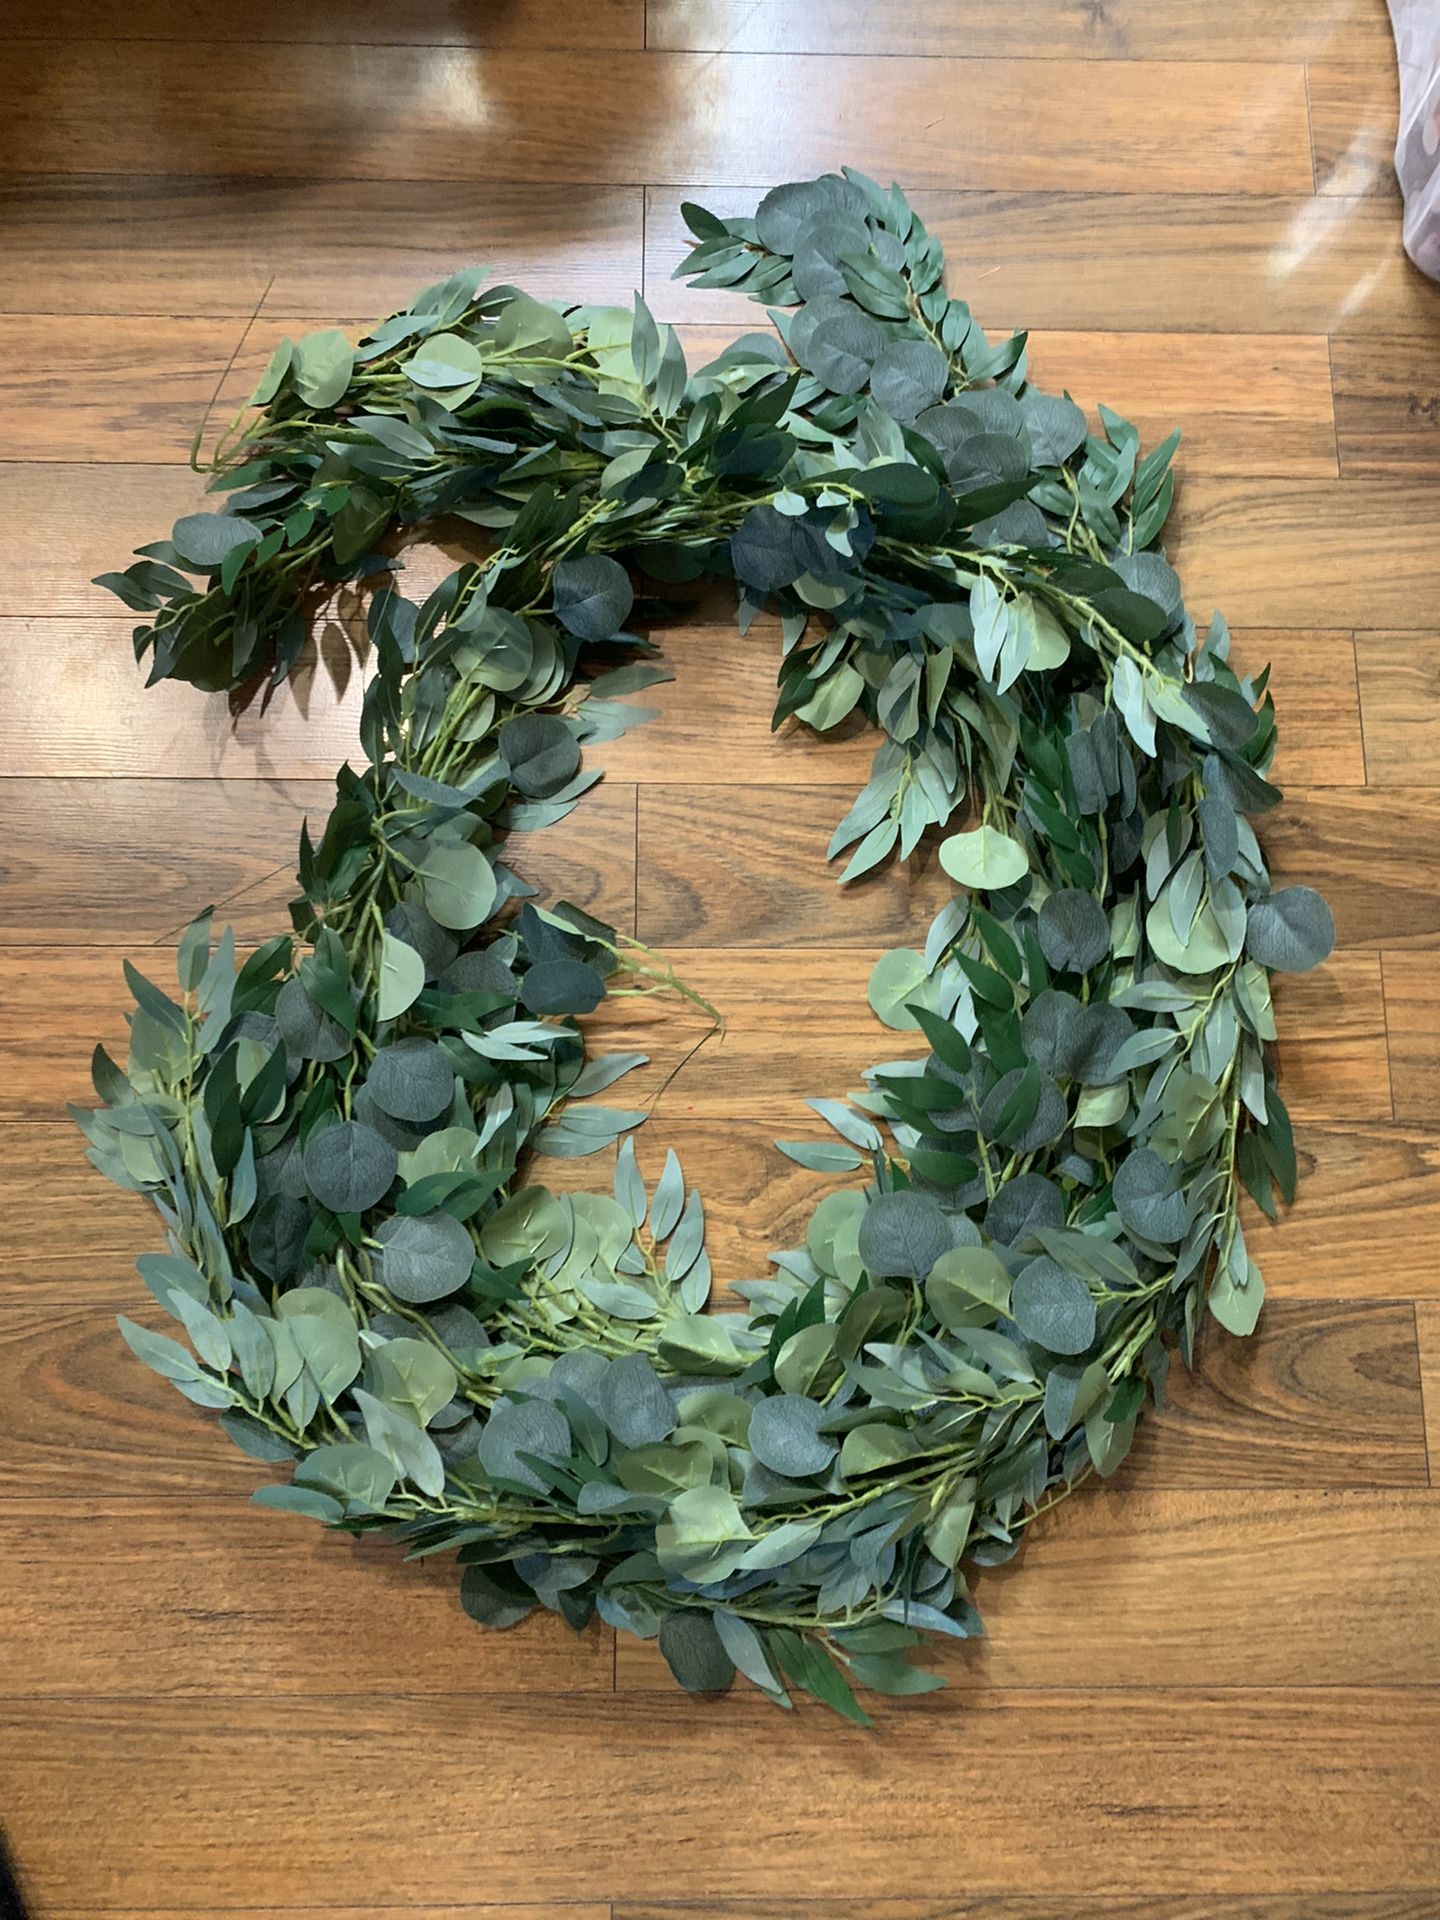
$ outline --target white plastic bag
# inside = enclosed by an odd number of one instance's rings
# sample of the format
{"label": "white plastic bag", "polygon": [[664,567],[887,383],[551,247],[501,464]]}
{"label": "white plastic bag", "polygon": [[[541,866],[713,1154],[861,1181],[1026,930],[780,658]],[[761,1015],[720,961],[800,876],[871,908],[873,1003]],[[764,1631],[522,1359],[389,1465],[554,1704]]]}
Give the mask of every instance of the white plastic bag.
{"label": "white plastic bag", "polygon": [[1399,63],[1400,120],[1394,161],[1404,201],[1403,241],[1406,251],[1421,271],[1440,281],[1440,0],[1388,0]]}

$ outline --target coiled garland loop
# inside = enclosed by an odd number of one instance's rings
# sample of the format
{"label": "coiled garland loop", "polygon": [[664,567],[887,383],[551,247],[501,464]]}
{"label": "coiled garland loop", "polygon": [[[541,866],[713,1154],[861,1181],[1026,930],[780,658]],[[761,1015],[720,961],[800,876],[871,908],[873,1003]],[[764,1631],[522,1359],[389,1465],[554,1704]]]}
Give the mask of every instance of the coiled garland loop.
{"label": "coiled garland loop", "polygon": [[[708,1692],[740,1673],[783,1705],[798,1688],[861,1720],[855,1685],[901,1694],[940,1684],[909,1662],[924,1633],[976,1634],[968,1573],[1011,1556],[1023,1525],[1089,1471],[1113,1472],[1176,1347],[1188,1363],[1203,1303],[1234,1334],[1254,1328],[1264,1289],[1236,1210],[1243,1186],[1268,1210],[1294,1187],[1295,1152],[1274,1076],[1269,970],[1315,965],[1334,939],[1325,905],[1306,887],[1274,892],[1249,817],[1275,805],[1271,700],[1230,664],[1223,620],[1198,635],[1161,551],[1176,436],[1144,456],[1134,427],[1029,385],[1023,334],[993,343],[943,284],[941,250],[901,196],[849,171],[775,189],[748,220],[685,209],[698,244],[678,272],[765,301],[779,333],[745,335],[697,374],[646,308],[554,307],[466,272],[424,292],[353,347],[335,331],[283,342],[213,472],[222,510],[189,515],[108,584],[142,617],[135,648],[151,674],[214,690],[284,679],[299,659],[313,608],[348,581],[366,584],[373,663],[361,720],[362,769],[342,768],[324,831],[302,837],[293,929],[237,963],[233,937],[197,920],[180,945],[178,999],[135,974],[128,1067],[96,1054],[100,1111],[78,1115],[98,1167],[155,1202],[169,1240],[140,1270],[186,1342],[121,1321],[133,1349],[258,1459],[289,1470],[255,1497],[355,1533],[384,1529],[419,1554],[458,1549],[465,1609],[497,1627],[540,1605],[657,1638],[682,1685]],[[647,716],[620,698],[669,676],[629,620],[663,614],[670,588],[706,577],[735,581],[742,631],[769,605],[784,631],[777,712],[824,732],[859,711],[883,734],[870,779],[831,841],[849,882],[934,830],[955,891],[922,945],[881,959],[869,995],[900,1049],[845,1100],[811,1102],[835,1137],[780,1143],[802,1165],[853,1177],[818,1203],[804,1243],[737,1290],[744,1310],[712,1313],[701,1203],[672,1155],[648,1192],[628,1134],[644,1115],[597,1100],[637,1057],[588,1057],[579,1021],[609,993],[689,991],[662,959],[573,906],[539,907],[504,861],[504,833],[561,821],[591,782],[581,751]],[[419,606],[402,595],[380,541],[440,522],[469,531],[474,555]],[[621,1141],[610,1192],[556,1194],[534,1181],[546,1155],[584,1156]]]}

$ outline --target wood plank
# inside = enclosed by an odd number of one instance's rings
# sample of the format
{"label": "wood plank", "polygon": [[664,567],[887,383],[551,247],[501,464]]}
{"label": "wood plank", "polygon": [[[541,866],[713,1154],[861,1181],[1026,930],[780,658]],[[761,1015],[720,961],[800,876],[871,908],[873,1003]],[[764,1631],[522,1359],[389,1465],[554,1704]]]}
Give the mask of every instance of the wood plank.
{"label": "wood plank", "polygon": [[[1433,1131],[1383,1121],[1366,1124],[1335,1123],[1303,1126],[1296,1132],[1300,1179],[1295,1203],[1273,1225],[1250,1210],[1246,1229],[1252,1253],[1263,1269],[1270,1296],[1348,1299],[1396,1297],[1440,1299],[1440,1139]],[[1282,1060],[1289,1041],[1281,1040]]]}
{"label": "wood plank", "polygon": [[[1198,1346],[1195,1371],[1172,1367],[1164,1411],[1141,1426],[1127,1470],[1136,1486],[1201,1490],[1232,1487],[1342,1489],[1360,1484],[1407,1487],[1423,1484],[1426,1466],[1420,1381],[1413,1310],[1408,1302],[1292,1300],[1269,1301],[1257,1337],[1237,1340],[1207,1321]],[[1372,1411],[1380,1424],[1370,1439]]]}
{"label": "wood plank", "polygon": [[0,403],[7,417],[6,456],[13,460],[75,460],[94,455],[106,461],[165,463],[182,462],[240,343],[245,323],[237,318],[102,317],[50,314],[40,316],[0,314]]}
{"label": "wood plank", "polygon": [[1339,944],[1346,946],[1399,949],[1434,945],[1440,936],[1440,901],[1421,879],[1440,870],[1440,794],[1427,787],[1353,791],[1291,787],[1285,805],[1261,823],[1262,838],[1278,885],[1302,880],[1323,890],[1335,914]]}
{"label": "wood plank", "polygon": [[271,694],[242,704],[226,694],[204,694],[177,680],[148,685],[133,656],[131,616],[0,618],[0,672],[10,696],[0,714],[0,749],[14,807],[27,807],[18,779],[75,781],[117,777],[166,783],[197,780],[321,782],[328,787],[341,761],[356,758],[365,669],[362,623],[325,619],[288,680]]}
{"label": "wood plank", "polygon": [[1416,1305],[1416,1316],[1425,1422],[1427,1454],[1430,1466],[1430,1484],[1435,1487],[1440,1466],[1440,1304],[1427,1302]]}
{"label": "wood plank", "polygon": [[183,466],[126,466],[110,464],[0,462],[0,514],[12,533],[7,575],[6,615],[117,617],[121,603],[90,581],[100,572],[123,569],[138,546],[167,535],[176,517],[203,507],[203,479]]}
{"label": "wood plank", "polygon": [[[937,1643],[922,1664],[964,1688],[1150,1688],[1159,1700],[1169,1688],[1342,1685],[1419,1686],[1440,1678],[1440,1615],[1432,1604],[1440,1551],[1436,1494],[1152,1493],[1142,1471],[1105,1490],[1082,1490],[1027,1531],[1020,1555],[1005,1568],[976,1570],[970,1586],[987,1628],[983,1641]],[[616,1684],[621,1693],[671,1684],[659,1647],[622,1633],[617,1640]],[[1308,1621],[1305,1636],[1275,1633],[1276,1616]]]}
{"label": "wood plank", "polygon": [[1440,567],[1433,535],[1438,494],[1431,485],[1390,479],[1264,482],[1201,477],[1182,480],[1176,515],[1168,531],[1169,558],[1182,574],[1191,607],[1221,606],[1236,627],[1399,628],[1433,626]]}
{"label": "wood plank", "polygon": [[[11,783],[7,798],[11,833],[0,943],[23,950],[55,943],[128,948],[174,938],[207,903],[217,905],[217,924],[233,924],[242,949],[289,928],[288,902],[296,895],[295,850],[302,819],[322,825],[335,797],[333,783],[268,780],[36,780]],[[629,931],[634,919],[635,789],[620,782],[605,782],[567,819],[564,832],[516,834],[507,841],[510,863],[549,897],[569,897]],[[168,954],[157,964],[169,972]]]}
{"label": "wood plank", "polygon": [[1403,1121],[1440,1122],[1440,990],[1432,957],[1421,952],[1397,952],[1383,954],[1384,1006],[1389,1039],[1389,1056],[1396,1118]]}
{"label": "wood plank", "polygon": [[1321,63],[1308,67],[1308,91],[1317,193],[1326,196],[1373,195],[1395,201],[1394,217],[1398,219],[1399,189],[1393,167],[1399,115],[1398,75],[1393,62],[1360,65]]}
{"label": "wood plank", "polygon": [[638,934],[648,944],[664,946],[815,946],[828,939],[850,943],[923,941],[923,929],[953,890],[929,840],[905,863],[893,861],[849,889],[837,885],[844,861],[826,866],[825,855],[831,832],[855,799],[854,786],[744,787],[694,785],[670,788],[647,785],[640,790],[638,856]]}
{"label": "wood plank", "polygon": [[1399,633],[1365,632],[1356,634],[1355,644],[1368,782],[1377,787],[1440,785],[1440,635],[1433,633]]}
{"label": "wood plank", "polygon": [[[1198,195],[1133,191],[1138,175],[1115,194],[962,191],[920,187],[913,196],[917,209],[947,250],[952,290],[966,299],[991,332],[1008,323],[1044,329],[1163,330],[1169,332],[1311,334],[1345,324],[1376,338],[1432,324],[1434,301],[1430,286],[1406,261],[1395,211],[1375,199],[1244,194]],[[757,197],[751,188],[710,184],[648,189],[645,297],[661,320],[764,326],[764,310],[737,293],[695,288],[669,279],[690,245],[678,204],[690,198],[724,216],[753,213]],[[1154,15],[1168,25],[1173,8]]]}
{"label": "wood plank", "polygon": [[1346,332],[1331,340],[1336,428],[1341,470],[1347,477],[1395,472],[1434,481],[1440,474],[1440,316],[1436,315],[1430,328],[1383,342]]}
{"label": "wood plank", "polygon": [[[4,1703],[6,1801],[12,1840],[44,1902],[99,1914],[131,1905],[157,1883],[182,1884],[191,1902],[228,1904],[241,1887],[263,1902],[403,1903],[421,1886],[432,1901],[463,1900],[480,1879],[494,1897],[641,1900],[673,1894],[677,1856],[708,1899],[803,1894],[812,1901],[874,1883],[903,1898],[958,1880],[977,1895],[1023,1883],[1036,1893],[1157,1893],[1181,1885],[1212,1893],[1369,1889],[1385,1879],[1402,1889],[1435,1885],[1440,1825],[1426,1775],[1440,1729],[1440,1692],[1318,1688],[1106,1693],[1015,1693],[999,1689],[879,1707],[880,1738],[805,1711],[783,1717],[756,1697],[709,1708],[667,1693],[636,1709],[618,1696],[458,1700],[429,1695],[367,1700],[225,1698],[200,1714],[190,1700]],[[646,1808],[645,1847],[628,1819],[594,1818],[596,1804]],[[479,1737],[504,1765],[459,1764]],[[848,1811],[846,1846],[834,1846],[833,1808],[842,1798]],[[1034,1818],[1035,1779],[1046,1779],[1044,1821]]]}
{"label": "wood plank", "polygon": [[1287,790],[1290,780],[1303,781],[1307,787],[1360,787],[1366,782],[1366,762],[1357,687],[1355,642],[1349,632],[1251,628],[1235,632],[1232,658],[1242,670],[1253,675],[1270,666],[1269,689],[1275,697],[1278,743],[1272,774]]}
{"label": "wood plank", "polygon": [[44,27],[44,34],[16,31],[12,39],[89,37],[122,41],[368,45],[410,45],[426,47],[638,48],[644,45],[644,0],[592,0],[580,11],[559,0],[508,0],[504,7],[443,0],[412,0],[401,10],[377,0],[313,0],[299,11],[278,0],[260,0],[240,16],[214,14],[188,0],[97,0],[61,0],[33,22]]}
{"label": "wood plank", "polygon": [[[898,1901],[888,1894],[827,1900],[825,1920],[1432,1920],[1440,1892],[1422,1891],[1416,1894],[1214,1896],[1203,1893],[1136,1897],[1067,1893],[1059,1905],[1047,1896],[1018,1894],[970,1898],[965,1895]],[[813,1920],[813,1902],[762,1898],[738,1908],[727,1903],[707,1902],[707,1910],[721,1920]],[[611,1920],[691,1920],[693,1906],[688,1902],[647,1902],[640,1904],[626,1902],[613,1908]],[[258,1916],[236,1912],[233,1920],[258,1920]],[[161,1920],[161,1916],[145,1914],[134,1920]],[[213,1920],[232,1920],[228,1908],[223,1917],[217,1912]],[[65,1913],[55,1920],[84,1920]],[[339,1915],[335,1920],[357,1920],[357,1916]],[[432,1920],[450,1920],[448,1915],[436,1915]]]}
{"label": "wood plank", "polygon": [[[352,47],[341,64],[324,47],[196,47],[182,66],[165,46],[79,39],[71,43],[17,42],[11,58],[10,153],[23,157],[23,171],[86,172],[95,165],[95,128],[104,127],[109,170],[382,177],[631,183],[724,179],[768,185],[847,162],[922,185],[1121,191],[1143,177],[1154,191],[1307,192],[1311,184],[1302,69],[1290,64],[1117,62],[1103,91],[1089,89],[1087,65],[1063,60],[755,58],[719,69],[708,54],[495,51],[483,61],[483,79],[463,56],[402,47]],[[146,117],[114,113],[115,99],[165,100],[163,141]],[[1080,88],[1090,96],[1083,124],[1071,111]]]}
{"label": "wood plank", "polygon": [[[610,1904],[562,1902],[555,1903],[432,1905],[379,1908],[371,1906],[326,1906],[284,1909],[286,1920],[387,1920],[387,1916],[401,1914],[404,1920],[613,1920]],[[273,1920],[276,1908],[237,1907],[228,1905],[204,1907],[125,1909],[125,1920]],[[1352,1909],[1354,1920],[1410,1920],[1415,1910],[1393,1905],[1384,1912],[1366,1905]],[[72,1909],[51,1909],[47,1920],[92,1920],[92,1916]],[[1276,1920],[1291,1920],[1291,1914],[1276,1909]],[[1185,1915],[1183,1920],[1206,1920],[1198,1913]],[[1319,1920],[1326,1918],[1316,1909]]]}
{"label": "wood plank", "polygon": [[[641,283],[641,190],[460,180],[438,196],[430,184],[402,180],[320,181],[88,173],[74,176],[24,176],[0,183],[0,311],[67,315],[103,312],[248,318],[263,301],[263,328],[291,314],[324,309],[374,318],[407,302],[415,291],[471,262],[487,264],[496,284],[513,280],[544,299],[623,301]],[[470,21],[511,19],[521,9],[469,9]],[[416,16],[409,8],[388,14],[401,30]],[[301,27],[313,18],[309,8],[282,15]]]}
{"label": "wood plank", "polygon": [[[1067,391],[1093,415],[1100,400],[1137,424],[1146,446],[1162,441],[1174,427],[1182,430],[1185,472],[1230,474],[1281,474],[1291,477],[1334,477],[1337,472],[1329,360],[1323,336],[1032,331],[1029,335],[1030,377],[1046,389]],[[748,320],[741,318],[727,325],[682,325],[679,330],[692,368],[717,356]]]}
{"label": "wood plank", "polygon": [[[209,903],[234,922],[241,945],[252,945],[287,926],[288,916],[274,913],[275,889],[293,896],[295,848],[302,819],[322,822],[334,800],[331,783],[236,780],[162,780],[106,781],[48,779],[7,782],[7,854],[0,942],[22,950],[55,941],[131,948],[173,935]],[[157,967],[173,973],[167,953]]]}
{"label": "wood plank", "polygon": [[[673,951],[678,974],[726,1015],[724,1033],[707,1038],[703,1018],[667,998],[606,1002],[590,1024],[595,1046],[646,1052],[651,1063],[627,1079],[628,1098],[668,1118],[746,1117],[767,1120],[783,1135],[819,1136],[823,1130],[801,1103],[811,1094],[839,1095],[872,1062],[918,1051],[915,1041],[882,1028],[870,1013],[863,994],[878,947],[815,949],[799,964],[796,953],[773,947],[681,948]],[[1277,981],[1282,1087],[1292,1113],[1301,1119],[1370,1120],[1391,1118],[1378,955],[1353,951],[1335,956],[1317,973]]]}
{"label": "wood plank", "polygon": [[861,10],[843,0],[650,0],[647,18],[648,47],[743,53],[951,54],[973,45],[991,56],[1126,60],[1261,60],[1324,59],[1392,61],[1394,49],[1381,14],[1365,0],[1278,0],[1243,0],[1226,10],[1223,34],[1202,0],[1181,0],[1160,10],[1140,0],[1108,0],[1104,6],[1054,5],[1052,0],[939,0],[919,8],[905,0],[873,0]]}
{"label": "wood plank", "polygon": [[1383,996],[1380,991],[1380,957],[1372,952],[1339,952],[1313,974],[1277,976],[1274,983],[1275,1010],[1282,1038],[1279,1049],[1280,1087],[1293,1118],[1345,1122],[1387,1120],[1392,1117]]}
{"label": "wood plank", "polygon": [[[227,1497],[202,1502],[49,1504],[30,1499],[0,1501],[0,1597],[8,1627],[0,1653],[0,1695],[62,1698],[124,1696],[304,1695],[558,1693],[611,1690],[614,1633],[598,1621],[579,1635],[546,1611],[503,1636],[468,1621],[460,1606],[458,1572],[451,1555],[407,1563],[396,1546],[376,1539],[358,1542]],[[289,1477],[251,1463],[255,1484]]]}

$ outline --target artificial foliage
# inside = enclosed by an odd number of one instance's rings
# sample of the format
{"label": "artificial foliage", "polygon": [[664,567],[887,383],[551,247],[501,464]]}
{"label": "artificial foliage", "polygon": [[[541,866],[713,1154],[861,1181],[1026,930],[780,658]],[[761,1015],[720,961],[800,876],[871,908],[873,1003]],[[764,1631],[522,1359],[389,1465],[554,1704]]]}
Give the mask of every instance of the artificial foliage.
{"label": "artificial foliage", "polygon": [[[677,273],[764,302],[774,323],[690,375],[678,337],[645,309],[551,306],[467,272],[428,289],[353,346],[336,331],[283,342],[213,468],[220,509],[186,516],[108,585],[141,616],[135,651],[150,675],[216,691],[282,681],[298,662],[315,610],[344,586],[364,589],[372,656],[357,768],[341,768],[333,813],[301,842],[294,926],[245,958],[202,917],[180,944],[178,997],[134,973],[128,1066],[95,1055],[100,1110],[78,1115],[100,1169],[155,1202],[169,1245],[139,1265],[180,1339],[121,1322],[133,1349],[276,1475],[256,1499],[356,1534],[382,1530],[416,1555],[458,1551],[465,1610],[497,1628],[540,1606],[657,1639],[681,1685],[704,1693],[740,1674],[782,1705],[801,1690],[858,1719],[857,1688],[907,1694],[940,1684],[911,1660],[926,1634],[976,1635],[972,1574],[1015,1553],[1024,1525],[1089,1473],[1112,1474],[1177,1352],[1188,1365],[1203,1312],[1248,1335],[1264,1293],[1237,1211],[1242,1187],[1268,1212],[1293,1190],[1296,1157],[1274,1070],[1269,970],[1312,967],[1333,943],[1331,916],[1308,887],[1274,891],[1250,819],[1277,805],[1271,698],[1230,664],[1223,620],[1197,631],[1161,549],[1177,435],[1145,454],[1133,425],[1031,386],[1023,333],[993,342],[943,284],[941,249],[901,196],[849,171],[775,189],[748,220],[685,209],[696,245]],[[768,606],[783,626],[776,715],[826,732],[858,712],[881,734],[872,775],[830,842],[847,883],[932,837],[956,891],[919,944],[878,962],[869,1001],[896,1038],[856,1091],[811,1102],[830,1134],[779,1143],[800,1164],[838,1176],[796,1247],[736,1289],[744,1309],[712,1312],[702,1204],[672,1155],[648,1192],[629,1135],[644,1114],[609,1102],[635,1056],[589,1057],[580,1021],[610,993],[689,991],[663,960],[575,907],[537,904],[505,862],[505,832],[560,822],[592,782],[583,749],[648,716],[619,698],[669,677],[647,630],[699,579],[734,581],[742,635]],[[403,595],[394,542],[445,524],[474,554],[419,606]],[[623,1140],[603,1192],[550,1192],[544,1157],[594,1154]]]}

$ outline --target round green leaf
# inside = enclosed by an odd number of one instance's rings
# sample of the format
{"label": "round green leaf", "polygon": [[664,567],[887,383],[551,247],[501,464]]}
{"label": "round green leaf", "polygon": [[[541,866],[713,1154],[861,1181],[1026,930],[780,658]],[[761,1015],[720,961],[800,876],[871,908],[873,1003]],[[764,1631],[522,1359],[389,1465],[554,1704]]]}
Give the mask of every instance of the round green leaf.
{"label": "round green leaf", "polygon": [[1181,1241],[1189,1227],[1189,1207],[1177,1170],[1152,1149],[1143,1146],[1131,1152],[1116,1173],[1113,1185],[1114,1202],[1124,1225],[1141,1238],[1167,1245]]}
{"label": "round green leaf", "polygon": [[608,555],[593,554],[561,560],[555,568],[551,582],[555,615],[568,631],[585,641],[606,640],[624,625],[633,604],[633,591],[626,570]]}
{"label": "round green leaf", "polygon": [[379,1276],[382,1285],[397,1298],[412,1304],[430,1303],[453,1294],[469,1279],[476,1252],[466,1227],[444,1211],[412,1216],[399,1216],[384,1222],[375,1234],[383,1249]]}
{"label": "round green leaf", "polygon": [[1042,905],[1038,917],[1038,937],[1045,959],[1055,969],[1083,973],[1098,965],[1109,953],[1111,943],[1109,921],[1101,904],[1092,894],[1078,889],[1064,889],[1049,896]]}
{"label": "round green leaf", "polygon": [[1057,1354],[1076,1355],[1089,1347],[1096,1333],[1096,1307],[1085,1281],[1045,1255],[1023,1268],[1013,1283],[1010,1316],[1025,1337]]}
{"label": "round green leaf", "polygon": [[870,1203],[859,1227],[859,1254],[871,1279],[902,1277],[923,1280],[954,1243],[949,1224],[938,1202],[931,1196],[910,1190],[876,1196]]}
{"label": "round green leaf", "polygon": [[469,843],[440,843],[431,845],[419,870],[426,908],[440,926],[464,932],[479,926],[489,916],[498,893],[494,869],[481,849]]}
{"label": "round green leaf", "polygon": [[1245,946],[1250,957],[1269,969],[1293,972],[1310,970],[1326,959],[1334,947],[1336,932],[1333,916],[1323,897],[1311,887],[1300,885],[1285,888],[1255,903],[1249,908]]}
{"label": "round green leaf", "polygon": [[434,1120],[450,1105],[455,1085],[455,1069],[446,1051],[435,1041],[419,1037],[408,1037],[379,1048],[371,1063],[365,1083],[371,1097],[383,1112],[406,1123],[419,1124]]}
{"label": "round green leaf", "polygon": [[802,1395],[782,1394],[758,1400],[751,1412],[747,1445],[756,1458],[772,1471],[790,1478],[803,1478],[823,1474],[838,1451],[838,1441],[817,1431],[826,1417],[826,1408]]}
{"label": "round green leaf", "polygon": [[313,1197],[334,1213],[359,1213],[383,1200],[399,1170],[396,1151],[376,1130],[358,1121],[344,1121],[311,1135],[302,1153],[302,1167]]}
{"label": "round green leaf", "polygon": [[912,949],[898,948],[883,954],[871,971],[867,992],[870,1006],[885,1025],[899,1031],[918,1031],[918,1022],[906,1004],[917,1000],[928,982],[930,971],[922,955]]}
{"label": "round green leaf", "polygon": [[1029,858],[1019,842],[989,826],[982,826],[974,830],[953,835],[941,843],[939,860],[946,873],[959,884],[967,887],[997,890],[1018,883],[1029,871]]}

